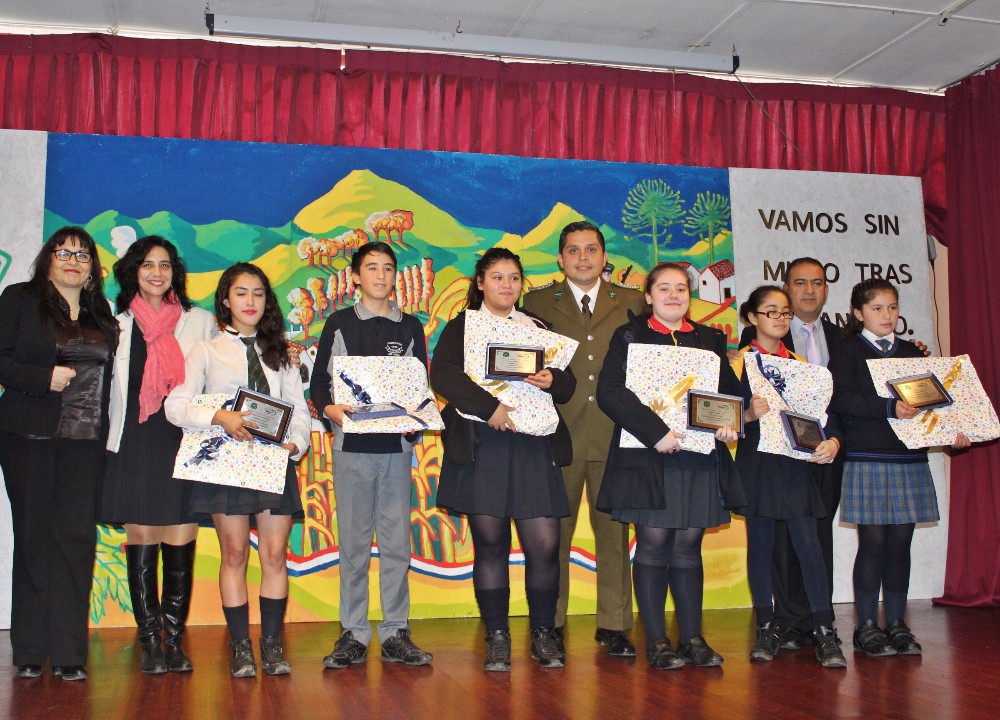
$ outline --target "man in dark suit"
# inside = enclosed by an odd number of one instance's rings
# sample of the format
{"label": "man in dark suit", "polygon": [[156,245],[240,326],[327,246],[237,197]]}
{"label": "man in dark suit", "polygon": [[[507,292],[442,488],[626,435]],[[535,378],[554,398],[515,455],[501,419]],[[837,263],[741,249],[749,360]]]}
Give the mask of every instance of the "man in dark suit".
{"label": "man in dark suit", "polygon": [[[788,333],[783,339],[785,346],[815,364],[827,366],[830,348],[842,337],[842,330],[821,315],[829,292],[823,265],[811,256],[794,259],[787,267],[784,289],[789,296],[793,315]],[[782,649],[795,650],[810,641],[812,628],[808,600],[805,593],[800,567],[784,523],[777,522],[773,560],[773,591],[775,607],[775,621],[783,630],[779,638]],[[826,517],[818,520],[818,533],[832,592],[833,584],[833,519],[840,502],[843,462],[843,453],[830,465],[812,465],[813,473],[818,482],[826,511]],[[748,326],[740,338],[740,347],[746,347],[755,336],[755,327]]]}
{"label": "man in dark suit", "polygon": [[557,261],[567,277],[563,281],[533,290],[524,297],[524,308],[551,324],[554,331],[581,342],[569,366],[577,378],[577,387],[572,399],[559,408],[572,436],[574,453],[572,465],[562,468],[572,515],[562,520],[560,554],[561,572],[556,624],[559,629],[565,623],[569,592],[569,556],[583,491],[586,486],[594,535],[597,572],[597,632],[595,638],[613,656],[634,657],[636,651],[625,632],[633,626],[630,561],[628,550],[628,526],[611,519],[610,515],[594,508],[602,480],[614,424],[596,404],[596,383],[614,331],[628,320],[628,310],[639,313],[644,307],[644,298],[641,292],[604,281],[601,276],[607,262],[604,237],[596,226],[588,222],[573,222],[561,231]]}

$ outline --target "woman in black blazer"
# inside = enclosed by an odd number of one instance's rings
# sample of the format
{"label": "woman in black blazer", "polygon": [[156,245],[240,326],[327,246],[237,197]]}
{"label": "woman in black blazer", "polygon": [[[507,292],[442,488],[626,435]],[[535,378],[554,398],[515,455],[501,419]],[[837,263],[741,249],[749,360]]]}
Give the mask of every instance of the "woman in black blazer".
{"label": "woman in black blazer", "polygon": [[98,487],[103,468],[112,357],[117,343],[117,326],[102,292],[102,279],[96,244],[85,229],[65,226],[50,237],[35,260],[32,279],[8,287],[0,297],[0,384],[5,388],[0,400],[0,461],[11,506],[14,536],[12,591],[11,642],[19,677],[38,677],[48,659],[54,674],[66,680],[85,680],[89,604],[95,553],[95,518]]}

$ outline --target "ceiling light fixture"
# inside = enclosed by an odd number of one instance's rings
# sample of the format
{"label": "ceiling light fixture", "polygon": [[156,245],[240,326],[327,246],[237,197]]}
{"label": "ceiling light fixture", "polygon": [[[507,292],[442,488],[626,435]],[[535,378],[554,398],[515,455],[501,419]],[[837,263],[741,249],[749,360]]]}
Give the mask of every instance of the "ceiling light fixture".
{"label": "ceiling light fixture", "polygon": [[464,32],[453,33],[371,27],[234,16],[206,13],[205,19],[210,35],[348,45],[384,49],[418,50],[480,56],[497,56],[556,62],[579,63],[626,67],[683,70],[733,74],[739,68],[739,56],[684,52],[507,37],[474,35]]}

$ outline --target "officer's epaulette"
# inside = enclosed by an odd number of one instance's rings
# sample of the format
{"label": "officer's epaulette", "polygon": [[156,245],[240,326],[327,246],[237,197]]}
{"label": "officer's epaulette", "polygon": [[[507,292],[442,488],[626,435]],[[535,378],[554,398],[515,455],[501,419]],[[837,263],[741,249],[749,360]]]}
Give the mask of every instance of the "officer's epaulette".
{"label": "officer's epaulette", "polygon": [[552,287],[557,283],[554,280],[544,285],[532,287],[528,292],[532,292]]}
{"label": "officer's epaulette", "polygon": [[607,283],[619,288],[632,290],[641,291],[641,287],[634,285],[629,285],[620,283],[613,281]]}

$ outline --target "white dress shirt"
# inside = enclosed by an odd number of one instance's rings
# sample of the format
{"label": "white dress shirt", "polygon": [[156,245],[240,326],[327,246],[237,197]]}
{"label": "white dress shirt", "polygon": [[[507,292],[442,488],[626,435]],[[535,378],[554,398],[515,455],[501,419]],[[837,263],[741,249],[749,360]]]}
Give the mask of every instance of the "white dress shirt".
{"label": "white dress shirt", "polygon": [[[233,334],[230,328],[210,340],[199,342],[186,357],[184,382],[172,390],[164,403],[166,417],[172,423],[182,428],[202,430],[209,429],[217,409],[194,404],[194,396],[201,394],[223,393],[234,397],[239,388],[248,384],[248,366],[246,348],[239,334]],[[260,360],[272,396],[292,403],[294,407],[286,441],[296,444],[298,451],[291,459],[298,460],[309,447],[311,420],[305,400],[299,368],[288,366],[276,372]],[[257,347],[258,357],[261,350]]]}

